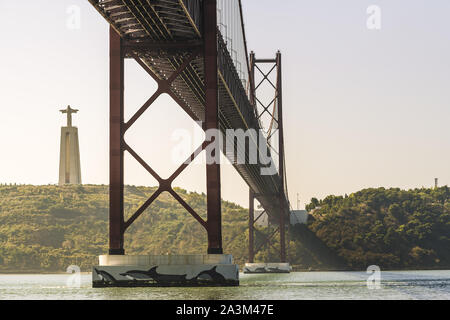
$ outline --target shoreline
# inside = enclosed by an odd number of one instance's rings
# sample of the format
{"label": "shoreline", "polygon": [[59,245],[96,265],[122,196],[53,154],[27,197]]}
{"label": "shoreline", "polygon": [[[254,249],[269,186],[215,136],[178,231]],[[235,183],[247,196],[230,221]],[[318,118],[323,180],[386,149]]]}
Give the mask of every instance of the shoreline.
{"label": "shoreline", "polygon": [[[61,271],[48,271],[28,270],[20,271],[14,270],[10,270],[4,271],[0,270],[0,276],[3,275],[69,275],[72,274],[67,272]],[[290,272],[293,273],[300,272],[298,273],[314,272],[366,272],[366,270],[357,270],[351,269],[347,270],[337,269],[295,269]],[[450,271],[450,267],[445,268],[429,268],[407,269],[391,269],[381,270],[381,272],[390,272],[413,271]],[[92,273],[89,271],[83,271],[79,274],[88,275]]]}
{"label": "shoreline", "polygon": [[[69,275],[74,273],[70,273],[62,271],[39,271],[35,270],[13,271],[14,270],[8,271],[1,271],[0,269],[0,275]],[[81,271],[80,274],[89,274],[92,272],[86,271]]]}
{"label": "shoreline", "polygon": [[[295,269],[295,268],[290,272],[365,272],[368,270],[354,269]],[[450,267],[448,265],[447,267],[433,268],[429,268],[403,269],[382,269],[379,271],[384,272],[391,272],[412,271],[450,271]]]}

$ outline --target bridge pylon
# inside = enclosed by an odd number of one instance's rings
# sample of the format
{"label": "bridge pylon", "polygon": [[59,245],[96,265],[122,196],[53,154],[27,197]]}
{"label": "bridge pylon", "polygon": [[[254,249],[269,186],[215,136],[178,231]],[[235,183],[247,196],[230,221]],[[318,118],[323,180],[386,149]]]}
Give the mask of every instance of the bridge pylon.
{"label": "bridge pylon", "polygon": [[[110,240],[109,255],[100,257],[100,265],[93,271],[93,282],[95,286],[138,285],[238,285],[238,266],[233,264],[231,256],[223,254],[222,244],[220,154],[220,133],[225,134],[227,145],[242,132],[249,135],[248,143],[238,142],[235,146],[237,161],[232,165],[255,193],[255,197],[264,207],[270,219],[283,226],[279,230],[281,246],[280,259],[285,261],[284,228],[288,205],[284,166],[284,152],[282,134],[278,141],[280,158],[278,173],[274,168],[272,139],[277,131],[282,133],[282,123],[278,114],[281,106],[281,53],[274,59],[256,61],[254,55],[251,68],[247,48],[241,0],[173,0],[153,1],[88,0],[110,25]],[[162,94],[168,94],[195,122],[200,122],[206,133],[206,139],[182,165],[168,178],[164,179],[143,160],[124,139],[125,133]],[[169,193],[197,220],[207,233],[208,250],[204,255],[167,257],[157,256],[125,256],[124,237],[127,230],[163,192]],[[207,219],[203,218],[171,188],[173,182],[203,150],[207,156],[206,172],[207,180]],[[158,190],[126,221],[124,214],[124,155],[126,151],[158,181]],[[124,61],[127,57],[133,59],[157,82],[158,89],[148,100],[128,121],[124,122]],[[267,140],[253,134],[261,132],[261,121],[256,109],[257,95],[254,80],[249,91],[250,68],[259,70],[258,63],[275,63],[273,70],[278,70],[278,80],[269,83],[279,83],[275,112],[270,113],[270,106],[265,106],[261,115],[272,114]],[[258,158],[250,157],[250,150],[255,150]],[[235,132],[234,138],[226,136],[229,131]],[[130,271],[123,268],[134,265],[135,269]]]}
{"label": "bridge pylon", "polygon": [[[220,150],[220,140],[216,137],[207,137],[198,148],[168,179],[164,179],[143,160],[125,141],[125,133],[162,94],[169,94],[191,118],[202,122],[204,131],[219,129],[218,67],[217,0],[204,0],[202,6],[203,36],[201,41],[136,41],[128,39],[111,25],[110,32],[110,196],[109,229],[109,254],[100,256],[99,263],[93,270],[93,287],[135,286],[239,286],[239,267],[233,263],[232,256],[223,254],[222,244],[220,163],[207,157],[216,158],[213,150]],[[207,233],[208,249],[206,254],[166,256],[157,255],[145,256],[125,256],[124,237],[126,231],[163,192],[168,192],[200,223]],[[171,188],[173,182],[201,152],[209,149],[213,152],[206,152],[207,200],[207,217],[206,221]],[[159,186],[155,192],[127,221],[124,217],[124,155],[126,151],[158,181]],[[157,83],[158,89],[140,109],[132,116],[128,122],[124,122],[124,62],[125,58],[133,58]],[[175,80],[187,72],[193,72],[192,61],[202,59],[204,75],[204,119],[200,119],[176,93]],[[168,75],[161,76],[143,60],[138,53],[143,51],[147,53],[158,52],[156,56],[164,55],[178,62],[174,72]],[[180,61],[180,56],[185,58]]]}
{"label": "bridge pylon", "polygon": [[[256,112],[261,128],[268,126],[267,132],[267,138],[268,144],[271,148],[278,156],[278,176],[279,186],[277,194],[267,195],[258,195],[250,187],[249,194],[249,228],[248,261],[244,269],[244,273],[289,273],[291,268],[286,259],[286,221],[289,216],[289,206],[285,167],[284,129],[283,124],[282,85],[282,56],[279,50],[274,59],[256,59],[255,53],[251,52],[250,57],[249,76],[250,90],[250,100]],[[277,233],[279,234],[279,256],[280,262],[273,262],[255,263],[255,255],[262,249],[268,246],[273,247],[272,240]],[[267,204],[267,199],[271,199],[273,206],[278,208],[264,208],[255,219],[254,201],[259,198],[265,198]],[[269,102],[265,102],[258,93],[258,91],[264,83],[269,84],[269,88],[273,89],[273,98]],[[267,234],[257,229],[255,224],[265,215],[266,217],[267,227],[269,227],[271,222],[279,226],[273,230],[269,229]],[[259,246],[255,248],[255,231],[262,238]],[[264,123],[260,120],[265,114],[269,115],[270,123]],[[276,134],[278,135],[277,144],[277,148],[274,147],[273,138]],[[269,213],[277,212],[278,216],[270,216]],[[257,73],[260,79],[256,84]],[[261,66],[266,64],[266,69]]]}

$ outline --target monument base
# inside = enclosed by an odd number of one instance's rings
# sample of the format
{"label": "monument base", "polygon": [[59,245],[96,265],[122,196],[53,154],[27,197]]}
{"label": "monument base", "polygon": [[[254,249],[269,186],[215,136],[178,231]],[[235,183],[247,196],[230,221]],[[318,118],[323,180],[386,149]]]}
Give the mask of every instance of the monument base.
{"label": "monument base", "polygon": [[208,254],[206,255],[181,255],[137,256],[115,255],[103,255],[99,257],[99,266],[93,267],[92,276],[92,283],[94,288],[115,287],[196,287],[203,286],[207,287],[218,286],[239,286],[239,267],[233,263],[232,255],[216,255]]}
{"label": "monument base", "polygon": [[290,264],[288,263],[246,263],[243,272],[246,274],[254,274],[275,273],[290,273],[291,269]]}

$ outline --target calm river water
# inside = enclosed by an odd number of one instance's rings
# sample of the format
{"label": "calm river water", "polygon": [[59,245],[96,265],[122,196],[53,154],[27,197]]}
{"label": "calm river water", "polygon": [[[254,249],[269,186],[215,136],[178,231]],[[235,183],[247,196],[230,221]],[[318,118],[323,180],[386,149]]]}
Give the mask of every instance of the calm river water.
{"label": "calm river water", "polygon": [[289,274],[269,275],[240,275],[241,286],[230,288],[120,288],[96,289],[91,288],[91,274],[80,274],[80,281],[65,274],[45,275],[0,275],[0,299],[116,299],[136,299],[157,300],[161,299],[204,300],[259,300],[270,299],[277,300],[306,299],[444,299],[450,300],[450,270],[441,271],[405,271],[381,272],[381,281],[378,289],[368,289],[367,280],[370,275],[365,272],[297,272]]}

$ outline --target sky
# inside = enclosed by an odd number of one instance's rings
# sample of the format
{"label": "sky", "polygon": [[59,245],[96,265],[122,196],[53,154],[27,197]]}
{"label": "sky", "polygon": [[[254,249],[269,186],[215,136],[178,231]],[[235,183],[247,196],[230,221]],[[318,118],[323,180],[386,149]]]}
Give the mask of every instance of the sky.
{"label": "sky", "polygon": [[[249,49],[261,58],[272,58],[279,49],[283,55],[283,91],[288,188],[292,207],[297,207],[296,198],[299,193],[301,209],[313,197],[322,198],[330,194],[345,195],[369,187],[397,187],[406,189],[433,185],[436,177],[441,185],[450,184],[450,4],[449,0],[340,0],[243,0],[244,16]],[[57,111],[69,105],[80,110],[72,120],[79,130],[83,184],[108,184],[109,111],[109,74],[108,25],[86,0],[32,0],[14,1],[0,0],[1,59],[0,66],[0,183],[56,184],[58,179],[60,127],[65,124],[65,117]],[[126,139],[149,164],[166,177],[178,166],[169,160],[174,144],[173,133],[182,129],[198,134],[195,123],[169,98],[162,96],[127,134]],[[155,91],[155,83],[132,61],[126,61],[126,118],[130,117]],[[222,197],[248,207],[248,187],[230,165],[224,164],[222,168]],[[198,164],[187,169],[174,184],[191,191],[205,192],[205,168]],[[130,157],[126,157],[125,183],[133,185],[157,185]],[[369,29],[367,23],[373,15],[366,10],[373,5],[380,9],[380,29]],[[80,9],[80,29],[69,28],[73,4]]]}

